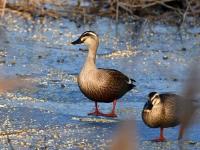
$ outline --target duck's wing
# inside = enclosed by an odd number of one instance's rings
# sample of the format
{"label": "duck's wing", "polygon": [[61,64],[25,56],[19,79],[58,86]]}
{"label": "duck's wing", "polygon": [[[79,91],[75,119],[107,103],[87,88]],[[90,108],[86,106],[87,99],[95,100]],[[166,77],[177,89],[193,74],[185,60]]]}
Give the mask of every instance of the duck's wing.
{"label": "duck's wing", "polygon": [[96,101],[107,102],[112,102],[113,100],[121,98],[125,93],[132,89],[132,88],[136,86],[132,83],[135,81],[128,78],[128,77],[119,71],[111,69],[107,69],[99,68],[98,70],[92,71],[88,74],[87,83],[85,80],[84,88],[82,88],[83,93],[89,98]]}
{"label": "duck's wing", "polygon": [[164,110],[163,114],[165,114],[165,120],[168,120],[168,123],[170,123],[172,127],[173,126],[178,125],[176,124],[180,123],[180,118],[183,117],[184,109],[184,101],[183,97],[176,94],[170,93],[162,93],[164,94],[160,94],[160,98],[162,99],[163,107],[163,112]]}
{"label": "duck's wing", "polygon": [[167,102],[172,102],[170,101],[175,102],[179,103],[177,102],[182,101],[183,97],[182,97],[179,95],[173,93],[168,92],[160,94],[161,100],[165,102],[166,102],[167,99]]}
{"label": "duck's wing", "polygon": [[173,109],[171,108],[178,110],[181,105],[182,105],[183,99],[182,97],[176,94],[172,93],[162,93],[161,95],[160,93],[161,102],[162,102],[164,107],[166,108],[170,108]]}
{"label": "duck's wing", "polygon": [[98,69],[100,74],[104,80],[110,83],[111,85],[111,86],[115,87],[114,86],[124,87],[128,86],[126,87],[131,88],[129,90],[135,87],[134,82],[136,82],[135,80],[128,77],[121,72],[117,70],[113,69],[108,69],[100,68]]}

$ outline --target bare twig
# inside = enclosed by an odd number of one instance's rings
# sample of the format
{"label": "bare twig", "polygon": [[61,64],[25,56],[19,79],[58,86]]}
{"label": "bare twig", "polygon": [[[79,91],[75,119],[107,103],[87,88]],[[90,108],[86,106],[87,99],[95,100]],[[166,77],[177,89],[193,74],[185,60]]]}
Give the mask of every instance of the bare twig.
{"label": "bare twig", "polygon": [[168,8],[178,12],[182,15],[183,13],[179,10],[181,9],[176,8],[166,4],[163,2],[158,2],[158,4],[160,4]]}
{"label": "bare twig", "polygon": [[116,20],[118,23],[119,13],[119,4],[118,6],[119,2],[120,1],[116,0]]}
{"label": "bare twig", "polygon": [[190,7],[191,7],[188,1],[189,0],[186,0],[187,6],[187,7],[183,15],[182,19],[182,23],[184,23],[185,20],[188,13]]}

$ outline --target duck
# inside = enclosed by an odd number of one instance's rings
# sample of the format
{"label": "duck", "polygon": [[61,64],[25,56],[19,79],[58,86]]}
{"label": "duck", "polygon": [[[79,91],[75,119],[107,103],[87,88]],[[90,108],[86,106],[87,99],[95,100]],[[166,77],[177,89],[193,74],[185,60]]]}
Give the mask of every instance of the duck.
{"label": "duck", "polygon": [[[70,43],[74,45],[79,44],[84,44],[87,46],[88,52],[85,62],[78,76],[77,81],[81,92],[90,100],[95,102],[95,111],[87,114],[89,115],[102,116],[109,117],[117,117],[115,110],[116,104],[118,99],[120,98],[126,93],[131,90],[135,87],[134,83],[136,82],[135,80],[128,77],[120,71],[113,69],[97,68],[96,65],[96,55],[99,44],[99,36],[93,31],[85,31],[78,39]],[[98,104],[99,103],[110,103],[112,102],[113,104],[112,111],[109,113],[105,114],[99,111]]]}
{"label": "duck", "polygon": [[[153,128],[160,128],[160,136],[152,141],[158,142],[162,142],[166,141],[166,138],[164,136],[164,128],[174,127],[180,124],[183,117],[184,111],[184,100],[182,96],[172,93],[166,93],[150,92],[148,95],[148,99],[143,108],[142,113],[142,119],[143,121],[148,127]],[[182,139],[185,128],[184,126],[181,126],[179,132],[178,140]]]}

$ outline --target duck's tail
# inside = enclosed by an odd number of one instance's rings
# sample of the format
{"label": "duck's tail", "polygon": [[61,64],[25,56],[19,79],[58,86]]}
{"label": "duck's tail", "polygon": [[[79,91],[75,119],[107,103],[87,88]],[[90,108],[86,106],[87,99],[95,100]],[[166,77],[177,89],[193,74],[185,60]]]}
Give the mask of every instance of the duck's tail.
{"label": "duck's tail", "polygon": [[133,79],[129,79],[129,82],[128,82],[130,90],[134,88],[135,87],[137,86],[133,83],[137,82]]}

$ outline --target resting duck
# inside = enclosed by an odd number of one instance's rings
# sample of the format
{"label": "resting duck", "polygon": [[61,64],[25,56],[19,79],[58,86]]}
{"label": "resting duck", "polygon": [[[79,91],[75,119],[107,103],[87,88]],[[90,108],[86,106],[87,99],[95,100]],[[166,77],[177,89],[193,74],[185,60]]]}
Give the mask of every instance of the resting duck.
{"label": "resting duck", "polygon": [[[95,111],[88,114],[89,115],[103,116],[112,117],[117,117],[115,110],[117,99],[121,98],[123,95],[135,87],[136,86],[132,83],[136,81],[134,80],[129,78],[118,70],[111,69],[97,68],[96,65],[96,54],[99,43],[99,38],[97,34],[95,32],[91,31],[86,31],[75,41],[71,43],[74,44],[79,44],[84,43],[88,48],[88,54],[86,60],[78,77],[78,84],[81,91],[87,98],[95,102]],[[97,102],[106,103],[114,102],[113,103],[113,107],[111,113],[107,114],[104,114],[99,111]]]}
{"label": "resting duck", "polygon": [[[166,140],[163,133],[164,132],[164,128],[173,127],[179,125],[182,120],[183,122],[184,116],[184,115],[188,115],[185,113],[187,113],[185,109],[184,108],[184,103],[186,104],[184,101],[183,97],[180,96],[172,93],[164,93],[160,94],[156,92],[150,92],[148,96],[149,98],[145,105],[144,106],[142,113],[142,118],[145,124],[151,128],[160,128],[160,137],[156,139],[153,140],[157,142],[162,142]],[[184,130],[184,126],[182,125],[181,125],[178,139],[181,139],[183,135]],[[191,108],[192,108],[192,106],[188,106]]]}

